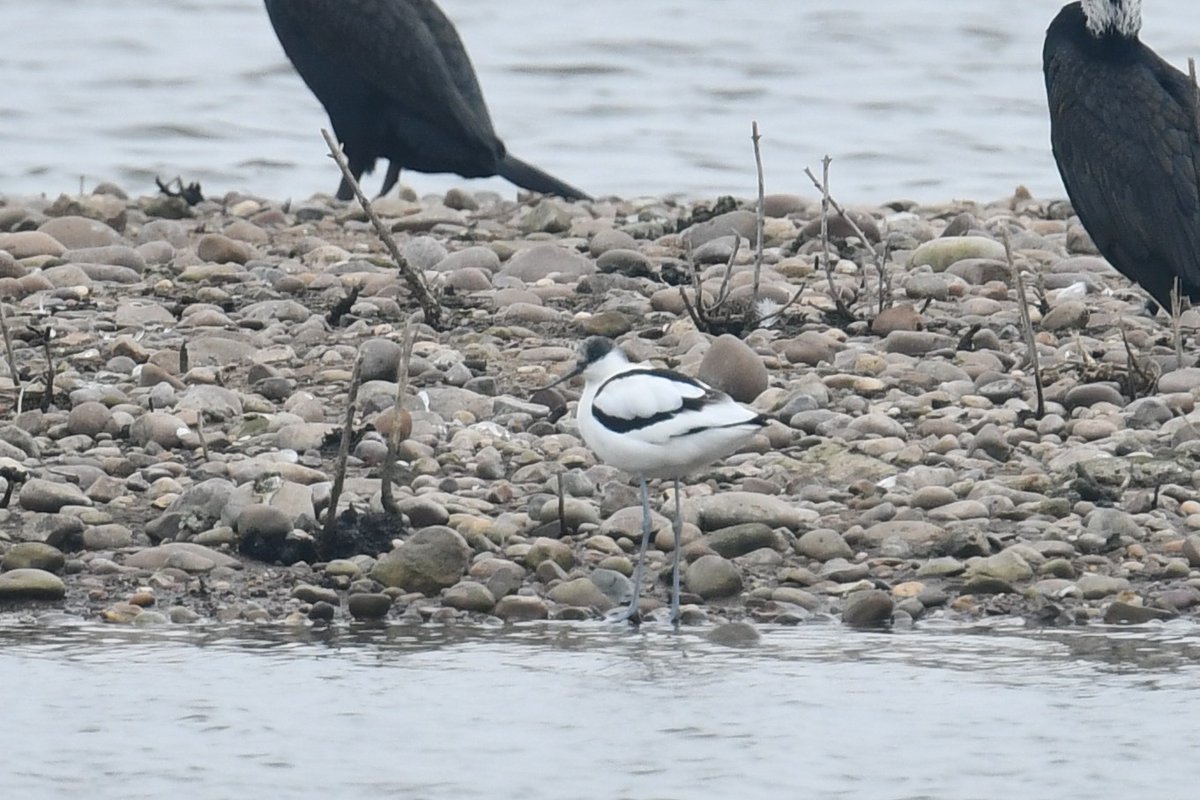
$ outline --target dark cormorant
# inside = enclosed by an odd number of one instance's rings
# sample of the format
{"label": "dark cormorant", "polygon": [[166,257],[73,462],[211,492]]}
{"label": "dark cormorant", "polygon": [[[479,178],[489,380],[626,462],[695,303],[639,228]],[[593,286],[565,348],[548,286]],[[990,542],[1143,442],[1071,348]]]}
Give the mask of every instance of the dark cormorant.
{"label": "dark cormorant", "polygon": [[[401,167],[423,172],[452,172],[468,178],[499,175],[524,188],[570,199],[588,199],[585,193],[510,155],[495,133],[471,63],[453,24],[432,0],[264,0],[279,41],[302,78],[324,106],[356,179],[371,171],[378,157],[390,160],[381,195],[386,193],[397,183]],[[344,179],[336,192],[339,200],[353,197],[348,183]]]}
{"label": "dark cormorant", "polygon": [[1139,40],[1142,0],[1084,0],[1066,5],[1049,26],[1042,55],[1049,104],[1052,149],[1073,208],[1102,255],[1120,272],[1142,286],[1162,308],[1171,309],[1171,291],[1178,277],[1184,297],[1200,300],[1200,139],[1194,90],[1189,77],[1163,60]]}

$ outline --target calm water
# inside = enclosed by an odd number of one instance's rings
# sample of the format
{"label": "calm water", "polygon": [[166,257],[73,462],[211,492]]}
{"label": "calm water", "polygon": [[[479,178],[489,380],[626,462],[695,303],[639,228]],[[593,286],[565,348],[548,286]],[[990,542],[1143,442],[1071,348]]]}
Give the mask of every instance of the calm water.
{"label": "calm water", "polygon": [[33,798],[228,797],[581,798],[946,798],[1171,798],[1193,796],[1200,772],[1195,753],[1200,682],[1200,630],[1184,625],[1125,631],[1024,632],[1020,629],[862,634],[827,625],[765,630],[761,644],[744,650],[718,646],[696,634],[634,633],[606,626],[553,624],[512,630],[428,627],[285,637],[254,629],[143,631],[99,627],[0,628],[0,682],[4,724],[0,726],[0,782],[7,796]]}
{"label": "calm water", "polygon": [[[515,153],[596,194],[752,195],[755,183],[750,135],[751,120],[762,125],[768,191],[811,191],[803,169],[833,155],[833,189],[845,201],[992,199],[1007,195],[1019,183],[1046,197],[1063,195],[1050,153],[1039,53],[1043,33],[1061,0],[888,0],[606,0],[600,3],[547,3],[543,0],[442,0],[472,55],[498,130]],[[59,193],[107,179],[139,193],[152,191],[154,175],[200,179],[210,194],[234,188],[278,198],[332,190],[338,181],[317,131],[328,119],[283,57],[259,0],[0,0],[0,29],[8,33],[0,58],[0,193]],[[1200,5],[1191,0],[1149,2],[1143,38],[1178,66],[1200,53]],[[404,179],[421,192],[444,190],[462,179],[411,174]],[[508,184],[494,179],[478,185],[512,194]]]}

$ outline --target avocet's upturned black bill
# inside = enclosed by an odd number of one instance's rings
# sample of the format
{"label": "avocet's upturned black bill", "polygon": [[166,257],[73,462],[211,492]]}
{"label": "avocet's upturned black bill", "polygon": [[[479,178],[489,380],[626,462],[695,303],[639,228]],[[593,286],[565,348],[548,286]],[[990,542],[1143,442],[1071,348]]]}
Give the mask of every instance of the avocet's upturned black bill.
{"label": "avocet's upturned black bill", "polygon": [[1072,205],[1102,255],[1120,272],[1143,287],[1159,305],[1169,309],[1172,289],[1178,278],[1184,296],[1200,300],[1200,148],[1194,92],[1189,77],[1163,60],[1139,40],[1142,0],[1084,0],[1066,5],[1048,27],[1043,53],[1043,64],[1050,112],[1052,149]]}
{"label": "avocet's upturned black bill", "polygon": [[702,382],[673,371],[630,362],[610,338],[591,337],[581,343],[577,367],[551,386],[581,374],[586,383],[578,405],[577,420],[582,438],[603,462],[639,477],[643,510],[643,535],[634,577],[634,595],[628,607],[615,620],[634,618],[638,608],[645,557],[651,533],[647,479],[668,478],[674,479],[675,511],[671,621],[678,625],[679,615],[681,536],[682,528],[680,478],[735,451],[765,425],[768,419]]}
{"label": "avocet's upturned black bill", "polygon": [[[381,194],[386,194],[398,181],[401,168],[431,173],[455,173],[465,177],[501,176],[522,188],[572,199],[586,199],[588,195],[510,154],[495,133],[473,67],[453,24],[432,0],[264,0],[279,41],[301,77],[324,106],[356,180],[372,170],[378,158],[390,160]],[[348,181],[343,180],[336,193],[339,200],[353,197]]]}

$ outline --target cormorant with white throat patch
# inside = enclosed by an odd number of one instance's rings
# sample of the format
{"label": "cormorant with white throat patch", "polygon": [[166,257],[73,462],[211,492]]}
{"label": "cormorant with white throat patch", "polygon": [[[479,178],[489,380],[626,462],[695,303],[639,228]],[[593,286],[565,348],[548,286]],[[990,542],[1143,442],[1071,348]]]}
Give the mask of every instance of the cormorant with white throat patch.
{"label": "cormorant with white throat patch", "polygon": [[[390,160],[381,194],[386,194],[398,181],[401,167],[428,173],[446,172],[468,177],[502,176],[522,188],[572,199],[587,199],[587,194],[511,155],[495,133],[473,67],[453,24],[432,0],[264,0],[277,36],[298,73],[324,106],[356,180],[372,170],[377,158]],[[353,191],[344,179],[337,190],[338,199],[350,199]]]}
{"label": "cormorant with white throat patch", "polygon": [[1084,0],[1066,5],[1049,26],[1042,55],[1050,113],[1052,149],[1073,208],[1102,255],[1121,273],[1142,286],[1163,309],[1171,309],[1171,292],[1178,278],[1184,297],[1200,300],[1200,135],[1194,89],[1188,76],[1168,63],[1139,40],[1142,0]]}

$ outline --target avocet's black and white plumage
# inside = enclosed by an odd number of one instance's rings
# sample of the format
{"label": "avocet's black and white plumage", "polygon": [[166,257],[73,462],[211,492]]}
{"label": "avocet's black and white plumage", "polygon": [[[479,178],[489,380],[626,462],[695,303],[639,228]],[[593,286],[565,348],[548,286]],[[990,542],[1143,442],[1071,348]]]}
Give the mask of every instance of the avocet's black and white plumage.
{"label": "avocet's black and white plumage", "polygon": [[1042,54],[1050,113],[1052,149],[1072,205],[1102,255],[1120,272],[1142,286],[1162,307],[1170,308],[1171,289],[1178,278],[1185,296],[1200,300],[1200,141],[1193,87],[1186,75],[1166,62],[1140,41],[1141,0],[1084,0],[1066,5],[1049,26]]}
{"label": "avocet's black and white plumage", "polygon": [[679,561],[682,525],[679,478],[735,451],[765,425],[768,419],[702,382],[673,371],[629,362],[623,351],[609,338],[591,337],[582,343],[576,368],[555,384],[581,374],[586,382],[578,405],[577,420],[582,438],[603,462],[639,477],[643,507],[643,536],[634,578],[634,596],[628,608],[617,618],[626,620],[637,613],[644,559],[651,533],[647,478],[670,478],[675,480],[675,514],[671,621],[679,624]]}

